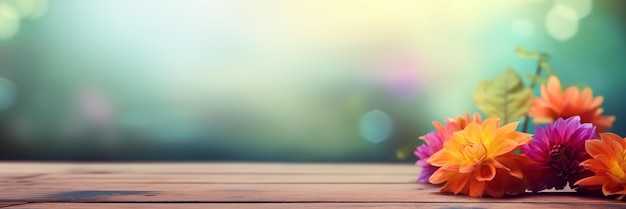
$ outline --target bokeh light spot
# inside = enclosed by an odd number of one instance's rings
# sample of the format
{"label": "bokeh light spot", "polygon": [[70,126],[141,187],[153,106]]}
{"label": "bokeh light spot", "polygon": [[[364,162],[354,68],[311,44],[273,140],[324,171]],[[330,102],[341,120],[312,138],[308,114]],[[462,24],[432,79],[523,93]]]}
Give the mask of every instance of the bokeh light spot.
{"label": "bokeh light spot", "polygon": [[19,1],[15,1],[15,8],[16,10],[22,18],[23,17],[28,16],[34,9],[37,5],[37,0],[17,0]]}
{"label": "bokeh light spot", "polygon": [[18,12],[12,7],[5,4],[0,3],[0,40],[5,40],[10,38],[14,36],[17,32],[18,31],[20,22],[19,23],[20,18]]}
{"label": "bokeh light spot", "polygon": [[0,110],[4,110],[8,108],[14,103],[15,95],[15,87],[12,82],[4,78],[0,77]]}
{"label": "bokeh light spot", "polygon": [[577,19],[579,20],[585,17],[591,13],[592,9],[592,1],[590,0],[555,0],[555,5],[560,5],[565,6],[575,11]]}
{"label": "bokeh light spot", "polygon": [[554,6],[548,13],[545,20],[546,27],[549,34],[554,38],[560,41],[565,41],[571,38],[577,33],[578,29],[578,19],[576,11],[569,7],[560,4]]}
{"label": "bokeh light spot", "polygon": [[393,124],[391,117],[387,114],[381,111],[377,110],[373,110],[362,117],[360,123],[360,127],[359,125],[361,135],[367,140],[373,143],[379,143],[387,139],[391,135]]}

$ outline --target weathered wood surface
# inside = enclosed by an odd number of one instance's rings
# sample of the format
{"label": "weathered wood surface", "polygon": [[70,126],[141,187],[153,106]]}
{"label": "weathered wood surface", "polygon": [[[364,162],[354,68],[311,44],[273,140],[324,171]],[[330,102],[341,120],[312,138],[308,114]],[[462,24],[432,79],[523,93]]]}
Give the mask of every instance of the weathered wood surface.
{"label": "weathered wood surface", "polygon": [[314,208],[362,208],[366,207],[405,208],[458,208],[463,207],[486,208],[515,208],[526,207],[559,208],[581,207],[596,208],[625,208],[626,204],[606,198],[581,196],[570,191],[538,194],[529,194],[503,198],[475,198],[438,193],[439,187],[414,183],[420,169],[410,164],[293,164],[271,163],[35,163],[1,162],[0,167],[0,208],[161,208],[297,208],[301,207]]}

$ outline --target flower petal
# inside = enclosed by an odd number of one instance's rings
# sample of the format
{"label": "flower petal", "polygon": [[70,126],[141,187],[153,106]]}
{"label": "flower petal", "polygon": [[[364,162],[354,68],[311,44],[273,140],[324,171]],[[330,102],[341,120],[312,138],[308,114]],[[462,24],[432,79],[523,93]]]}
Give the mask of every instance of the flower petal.
{"label": "flower petal", "polygon": [[593,91],[589,88],[580,90],[576,87],[571,86],[562,91],[562,86],[559,80],[556,76],[550,76],[546,85],[542,85],[540,89],[541,97],[534,99],[529,110],[528,114],[533,117],[535,123],[551,123],[559,118],[568,118],[574,116],[580,116],[582,122],[589,122],[597,126],[598,132],[603,132],[606,128],[611,128],[615,118],[611,116],[602,115],[602,108],[600,107],[603,102],[603,96],[593,97]]}
{"label": "flower petal", "polygon": [[497,143],[493,143],[491,150],[493,150],[495,153],[489,155],[495,156],[499,156],[505,154],[510,153],[516,149],[520,144],[515,141],[511,140],[502,140]]}
{"label": "flower petal", "polygon": [[602,187],[602,191],[604,195],[622,194],[626,194],[626,189],[623,184],[619,184],[615,182],[609,181],[605,183],[604,183]]}
{"label": "flower petal", "polygon": [[440,191],[445,192],[451,192],[455,194],[458,194],[463,191],[467,184],[469,179],[469,175],[467,174],[459,174],[452,177],[451,177],[449,181],[440,189]]}
{"label": "flower petal", "polygon": [[556,76],[550,76],[548,80],[545,92],[547,94],[543,97],[547,97],[549,101],[554,102],[552,103],[559,104],[556,106],[560,106],[562,105],[561,101],[563,96],[562,95],[561,91],[562,89],[561,84],[559,80]]}
{"label": "flower petal", "polygon": [[[605,144],[603,141],[597,140],[587,140],[585,143],[585,148],[588,153],[592,156],[595,156],[601,154],[608,153],[609,151],[605,148]],[[602,132],[601,135],[602,137]]]}
{"label": "flower petal", "polygon": [[478,169],[477,167],[477,172],[474,173],[474,178],[479,181],[490,181],[495,177],[496,173],[496,169],[494,165],[485,163],[486,164],[482,164]]}
{"label": "flower petal", "polygon": [[[485,189],[485,183],[484,181],[480,181],[472,180],[474,181],[470,181],[469,194],[469,196],[474,197],[482,197]],[[495,171],[494,174],[495,176]]]}
{"label": "flower petal", "polygon": [[584,161],[580,164],[580,165],[584,167],[585,169],[590,170],[596,173],[597,173],[601,170],[606,170],[606,166],[599,161],[595,159],[589,159]]}
{"label": "flower petal", "polygon": [[[486,182],[484,189],[484,193],[492,197],[502,197],[505,193],[506,190],[509,185],[509,179],[507,175],[496,175],[492,181]],[[503,169],[497,169],[497,173],[506,173],[507,171]]]}
{"label": "flower petal", "polygon": [[442,168],[441,168],[437,170],[430,176],[429,181],[430,183],[435,184],[440,184],[445,182],[456,174],[455,172],[451,172],[446,170]]}
{"label": "flower petal", "polygon": [[516,154],[509,154],[507,155],[500,156],[494,160],[501,162],[499,163],[501,163],[509,169],[509,175],[517,178],[522,179],[523,177],[523,171],[526,166],[523,165],[528,165],[530,164],[529,160],[525,156]]}

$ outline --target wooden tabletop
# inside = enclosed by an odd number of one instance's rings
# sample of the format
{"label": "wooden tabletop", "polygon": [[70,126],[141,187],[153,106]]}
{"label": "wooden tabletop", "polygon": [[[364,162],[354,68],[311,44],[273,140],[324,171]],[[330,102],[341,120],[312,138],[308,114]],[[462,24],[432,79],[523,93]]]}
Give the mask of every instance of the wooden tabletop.
{"label": "wooden tabletop", "polygon": [[585,197],[572,192],[553,192],[537,194],[526,194],[513,197],[499,198],[473,198],[465,196],[439,193],[437,186],[414,183],[420,169],[411,164],[312,164],[308,163],[296,164],[274,163],[35,163],[1,162],[0,167],[0,208],[24,208],[33,209],[54,208],[75,209],[94,208],[114,208],[118,209],[139,208],[250,208],[258,209],[269,208],[409,208],[518,208],[526,207],[555,208],[585,207],[590,208],[625,208],[626,204],[618,201],[601,197]]}

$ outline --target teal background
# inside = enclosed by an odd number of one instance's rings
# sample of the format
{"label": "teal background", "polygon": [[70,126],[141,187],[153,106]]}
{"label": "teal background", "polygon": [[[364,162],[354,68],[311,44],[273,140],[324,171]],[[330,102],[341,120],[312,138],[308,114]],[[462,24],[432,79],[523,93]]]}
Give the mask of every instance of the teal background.
{"label": "teal background", "polygon": [[[565,85],[584,84],[594,89],[594,95],[603,95],[605,113],[618,117],[611,131],[626,136],[623,84],[626,75],[626,5],[625,1],[514,1],[422,1],[418,0],[368,1],[320,1],[244,0],[224,1],[164,0],[108,1],[72,0],[0,0],[0,4],[22,11],[17,32],[8,38],[0,39],[0,76],[11,83],[0,91],[0,101],[11,105],[0,111],[0,160],[115,160],[306,161],[416,161],[412,152],[419,143],[418,137],[433,130],[431,122],[478,110],[473,104],[472,91],[478,82],[495,77],[511,66],[524,76],[534,73],[537,60],[520,58],[513,52],[516,46],[551,54],[550,63]],[[591,2],[590,13],[578,19],[576,33],[565,40],[550,35],[545,17],[558,5],[575,7]],[[0,35],[9,31],[6,13],[0,13]],[[567,32],[567,24],[562,24],[555,30]],[[383,115],[364,117],[377,109]]]}

